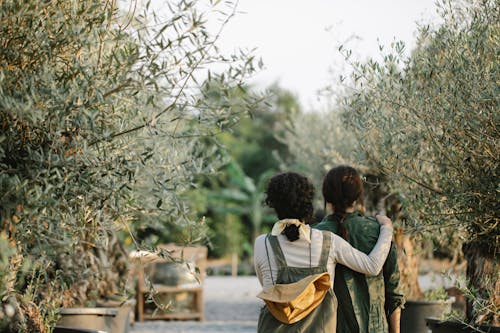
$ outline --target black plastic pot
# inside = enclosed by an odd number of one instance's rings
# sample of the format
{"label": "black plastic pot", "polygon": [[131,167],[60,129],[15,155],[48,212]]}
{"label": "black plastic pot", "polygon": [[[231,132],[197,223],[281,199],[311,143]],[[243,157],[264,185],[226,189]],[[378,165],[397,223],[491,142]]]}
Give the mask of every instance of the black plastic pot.
{"label": "black plastic pot", "polygon": [[428,329],[426,323],[426,318],[433,317],[443,319],[444,314],[451,312],[451,306],[454,301],[454,297],[447,300],[437,301],[412,301],[410,300],[405,303],[405,307],[401,314],[401,333],[428,333]]}
{"label": "black plastic pot", "polygon": [[433,333],[470,333],[475,332],[496,333],[500,333],[500,327],[484,326],[472,327],[464,323],[453,321],[445,321],[435,318],[427,318],[426,321],[429,330]]}

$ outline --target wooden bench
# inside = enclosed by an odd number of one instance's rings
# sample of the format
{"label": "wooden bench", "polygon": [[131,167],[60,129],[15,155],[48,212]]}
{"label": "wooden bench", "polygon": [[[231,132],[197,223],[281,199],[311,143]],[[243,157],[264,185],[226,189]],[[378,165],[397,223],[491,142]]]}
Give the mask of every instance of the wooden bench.
{"label": "wooden bench", "polygon": [[[189,319],[204,320],[203,289],[203,283],[205,275],[207,256],[207,248],[204,246],[193,246],[187,247],[170,244],[160,246],[160,248],[167,250],[170,258],[164,258],[152,253],[141,253],[141,250],[133,256],[139,263],[137,271],[138,272],[137,293],[137,309],[138,321],[157,319],[171,319],[184,320]],[[161,265],[168,265],[175,271],[177,269],[184,272],[189,269],[192,271],[185,274],[193,276],[192,282],[176,284],[174,279],[168,283],[155,281],[158,272],[166,267]],[[176,309],[176,304],[180,298],[189,303],[188,308]],[[153,309],[159,305],[153,303],[159,303],[167,308],[165,309]],[[154,302],[147,302],[151,295],[154,299]],[[168,303],[171,302],[170,306],[164,303]],[[197,268],[195,273],[193,268]]]}

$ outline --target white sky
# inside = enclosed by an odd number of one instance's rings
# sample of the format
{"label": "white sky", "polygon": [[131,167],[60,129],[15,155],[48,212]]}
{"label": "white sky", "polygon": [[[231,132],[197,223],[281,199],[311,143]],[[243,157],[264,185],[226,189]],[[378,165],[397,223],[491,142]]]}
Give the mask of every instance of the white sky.
{"label": "white sky", "polygon": [[257,48],[256,55],[262,57],[265,67],[252,81],[258,88],[264,88],[275,82],[297,95],[304,109],[320,108],[322,102],[317,96],[318,90],[334,82],[335,78],[330,70],[337,76],[345,65],[338,51],[338,46],[345,41],[351,39],[347,45],[359,59],[363,59],[369,56],[377,56],[379,52],[378,39],[382,45],[388,45],[395,40],[403,40],[410,50],[414,44],[417,30],[417,22],[429,23],[437,21],[435,0],[291,0],[240,0],[238,6],[239,13],[227,24],[219,43],[222,50],[229,52],[239,48]]}

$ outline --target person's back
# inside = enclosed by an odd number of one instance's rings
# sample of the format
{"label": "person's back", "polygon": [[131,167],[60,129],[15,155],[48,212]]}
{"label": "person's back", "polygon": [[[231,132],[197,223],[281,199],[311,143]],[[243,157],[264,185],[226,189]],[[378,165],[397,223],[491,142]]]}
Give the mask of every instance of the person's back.
{"label": "person's back", "polygon": [[[397,251],[392,245],[389,255],[384,265],[383,271],[379,275],[372,277],[368,277],[361,273],[353,271],[342,265],[337,265],[335,274],[334,289],[336,295],[339,300],[339,305],[337,313],[337,332],[388,332],[388,325],[386,317],[403,304],[403,296],[399,290],[399,271],[397,265]],[[363,217],[359,212],[346,214],[343,223],[348,232],[347,241],[354,247],[365,253],[369,253],[378,240],[380,226],[374,218]],[[331,214],[313,227],[322,230],[327,230],[342,236],[339,226]]]}
{"label": "person's back", "polygon": [[[274,176],[268,183],[266,190],[266,204],[275,210],[280,220],[274,225],[271,233],[258,236],[255,241],[254,252],[254,260],[257,276],[263,287],[263,291],[259,296],[268,303],[261,310],[258,323],[258,332],[284,332],[295,331],[334,332],[336,325],[334,316],[325,317],[324,313],[336,312],[336,300],[331,289],[331,281],[329,273],[333,273],[333,267],[329,270],[327,266],[330,255],[332,234],[312,229],[304,223],[309,221],[313,212],[312,200],[314,196],[314,187],[306,177],[295,173],[284,173]],[[283,308],[283,304],[287,304],[289,300],[280,298],[292,292],[297,283],[307,277],[326,274],[326,286],[314,293],[314,297],[306,302],[301,302],[297,307]]]}
{"label": "person's back", "polygon": [[[267,266],[275,284],[280,286],[280,291],[273,291],[275,297],[286,295],[295,291],[289,287],[310,276],[326,281],[313,282],[324,284],[323,289],[327,291],[325,297],[316,307],[317,301],[303,302],[289,313],[283,314],[279,321],[271,315],[271,311],[266,305],[262,308],[258,323],[258,332],[268,332],[272,333],[287,332],[291,330],[315,332],[334,332],[336,325],[336,317],[323,315],[336,310],[336,300],[331,290],[330,278],[321,275],[328,274],[328,263],[330,255],[331,233],[309,229],[314,246],[303,252],[310,251],[311,259],[309,263],[304,262],[301,258],[291,255],[294,251],[298,241],[291,243],[282,235],[261,235],[256,240],[256,252],[265,250],[267,259],[270,263],[256,261],[257,267]],[[264,290],[271,290],[268,282],[264,284],[262,269],[258,269],[259,280],[262,280],[263,286],[268,285]],[[284,321],[290,321],[290,325],[296,321],[295,317],[300,318],[300,323],[294,326],[283,324]],[[289,261],[296,261],[298,265],[291,265]],[[256,253],[257,258],[263,258],[262,254]],[[274,267],[277,269],[272,273]],[[301,250],[301,245],[297,248]],[[315,293],[316,297],[320,293]]]}
{"label": "person's back", "polygon": [[[397,251],[393,244],[381,273],[373,277],[369,277],[351,270],[343,265],[337,265],[335,275],[334,290],[339,302],[337,328],[337,332],[346,333],[368,332],[373,333],[388,332],[390,327],[392,332],[399,332],[399,323],[400,309],[404,303],[404,298],[401,292],[399,282],[400,278],[397,263]],[[326,202],[334,213],[325,217],[322,222],[314,226],[314,228],[331,231],[347,240],[352,246],[365,253],[369,252],[377,241],[380,228],[375,219],[363,216],[353,208],[362,203],[363,187],[361,178],[355,169],[347,166],[341,166],[332,169],[325,177],[323,184],[323,195]],[[390,325],[387,324],[390,317]]]}

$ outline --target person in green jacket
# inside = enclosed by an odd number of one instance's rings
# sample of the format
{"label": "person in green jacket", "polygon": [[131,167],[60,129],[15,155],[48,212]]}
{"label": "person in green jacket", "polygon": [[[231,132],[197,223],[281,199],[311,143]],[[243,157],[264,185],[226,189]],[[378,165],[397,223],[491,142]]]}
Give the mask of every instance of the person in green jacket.
{"label": "person in green jacket", "polygon": [[[342,265],[337,265],[335,274],[334,291],[338,299],[337,324],[337,333],[379,333],[384,332],[399,333],[401,309],[404,305],[404,296],[401,290],[396,248],[393,243],[380,275],[369,277],[354,271]],[[330,170],[324,178],[322,190],[326,209],[332,210],[332,214],[328,215],[318,224],[314,228],[330,231],[344,238],[354,247],[367,254],[372,249],[378,238],[380,227],[375,218],[366,217],[355,208],[362,207],[363,191],[363,182],[358,172],[350,166],[339,166]]]}

